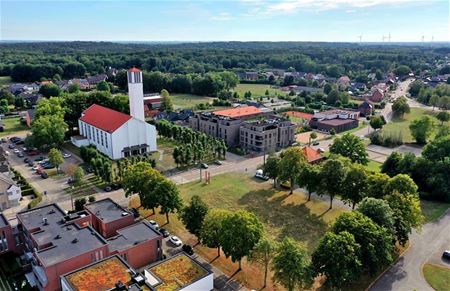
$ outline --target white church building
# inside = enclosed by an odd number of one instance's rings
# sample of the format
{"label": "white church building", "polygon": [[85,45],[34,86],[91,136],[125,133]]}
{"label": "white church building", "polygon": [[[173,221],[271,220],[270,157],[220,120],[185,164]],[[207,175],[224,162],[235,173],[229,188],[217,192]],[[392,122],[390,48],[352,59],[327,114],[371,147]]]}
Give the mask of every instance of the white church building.
{"label": "white church building", "polygon": [[94,104],[84,111],[78,121],[80,136],[72,137],[72,142],[77,146],[95,145],[98,150],[114,160],[155,151],[157,150],[156,137],[157,135],[155,126],[149,124],[145,121],[144,112],[144,99],[142,77],[142,72],[136,68],[132,68],[127,72],[128,82],[128,90],[130,109],[130,115],[125,114],[96,104]]}

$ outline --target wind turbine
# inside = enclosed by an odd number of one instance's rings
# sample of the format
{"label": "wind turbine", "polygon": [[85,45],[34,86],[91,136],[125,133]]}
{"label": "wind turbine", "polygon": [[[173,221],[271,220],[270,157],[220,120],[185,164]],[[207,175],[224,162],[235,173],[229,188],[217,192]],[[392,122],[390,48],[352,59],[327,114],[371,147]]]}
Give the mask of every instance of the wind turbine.
{"label": "wind turbine", "polygon": [[360,45],[362,41],[362,37],[364,36],[360,35],[358,36],[359,40]]}

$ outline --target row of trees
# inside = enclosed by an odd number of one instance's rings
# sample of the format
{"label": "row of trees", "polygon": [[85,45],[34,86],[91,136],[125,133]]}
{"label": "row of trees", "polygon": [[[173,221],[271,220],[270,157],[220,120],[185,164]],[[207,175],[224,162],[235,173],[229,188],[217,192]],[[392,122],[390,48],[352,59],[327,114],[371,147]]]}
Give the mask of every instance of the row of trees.
{"label": "row of trees", "polygon": [[209,136],[203,133],[184,127],[174,124],[166,120],[160,120],[155,123],[159,135],[173,140],[180,144],[180,146],[175,147],[173,153],[173,158],[178,165],[187,165],[201,161],[206,158],[210,159],[215,158],[224,158],[226,153],[227,147],[223,140]]}
{"label": "row of trees", "polygon": [[440,84],[434,88],[430,87],[420,80],[415,80],[417,81],[412,82],[409,88],[410,95],[418,101],[422,103],[430,106],[437,107],[443,109],[450,109],[450,85],[447,81],[447,84]]}
{"label": "row of trees", "polygon": [[424,198],[430,198],[443,201],[450,201],[450,131],[447,126],[447,134],[439,136],[424,147],[421,157],[417,157],[411,153],[407,153],[403,155],[397,152],[393,152],[384,163],[382,167],[382,172],[387,174],[392,177],[401,173],[409,175],[415,182],[418,186]]}
{"label": "row of trees", "polygon": [[109,158],[102,154],[93,146],[88,146],[86,147],[84,146],[80,148],[80,156],[87,165],[91,168],[93,172],[105,182],[110,183],[113,181],[113,177],[112,162]]}
{"label": "row of trees", "polygon": [[[144,92],[148,93],[159,92],[164,89],[174,93],[195,94],[205,96],[218,96],[220,92],[228,92],[238,84],[239,80],[236,74],[230,71],[216,72],[211,72],[203,74],[167,74],[169,73],[143,71],[143,80]],[[127,89],[127,78],[126,71],[124,70],[118,73],[114,78],[114,82],[120,89],[125,90]]]}
{"label": "row of trees", "polygon": [[125,191],[126,197],[135,194],[139,195],[141,206],[147,209],[152,209],[155,215],[155,208],[160,208],[161,213],[166,215],[167,224],[169,221],[169,214],[180,211],[182,207],[182,201],[177,186],[149,164],[145,162],[138,162],[127,167],[122,174],[122,185]]}

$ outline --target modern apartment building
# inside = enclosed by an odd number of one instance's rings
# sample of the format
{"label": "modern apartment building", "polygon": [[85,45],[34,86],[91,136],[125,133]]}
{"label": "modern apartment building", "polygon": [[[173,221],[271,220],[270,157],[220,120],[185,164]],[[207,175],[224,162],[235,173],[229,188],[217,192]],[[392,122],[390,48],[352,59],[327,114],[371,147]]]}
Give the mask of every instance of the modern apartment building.
{"label": "modern apartment building", "polygon": [[273,152],[277,150],[291,145],[295,139],[295,127],[293,123],[286,119],[278,117],[271,117],[266,119],[248,122],[243,123],[240,128],[240,147],[248,151],[261,152]]}
{"label": "modern apartment building", "polygon": [[295,125],[286,119],[274,116],[269,116],[262,110],[253,106],[248,106],[211,112],[196,113],[189,121],[190,127],[195,130],[203,132],[214,137],[223,139],[229,147],[239,146],[249,151],[263,152],[264,150],[269,151],[273,151],[288,146],[294,142],[295,130]]}

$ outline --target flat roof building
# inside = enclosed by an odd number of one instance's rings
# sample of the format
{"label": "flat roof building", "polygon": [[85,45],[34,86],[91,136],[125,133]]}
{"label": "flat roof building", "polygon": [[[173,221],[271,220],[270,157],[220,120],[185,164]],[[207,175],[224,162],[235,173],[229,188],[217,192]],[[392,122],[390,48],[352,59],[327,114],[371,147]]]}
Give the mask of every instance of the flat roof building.
{"label": "flat roof building", "polygon": [[184,253],[180,253],[172,257],[157,263],[144,270],[144,276],[147,283],[154,289],[158,291],[187,290],[213,290],[214,286],[213,279],[213,273],[209,270],[205,268],[199,263]]}
{"label": "flat roof building", "polygon": [[359,122],[358,120],[360,112],[356,111],[337,109],[330,110],[316,113],[310,121],[309,124],[311,128],[316,129],[322,131],[329,132],[333,129],[338,133],[358,127]]}
{"label": "flat roof building", "polygon": [[[118,290],[129,290],[134,287],[139,288],[136,290],[151,290],[149,286],[145,283],[144,277],[138,273],[119,256],[115,255],[104,259],[63,275],[60,278],[62,291],[95,291]],[[123,287],[126,289],[119,289]]]}

